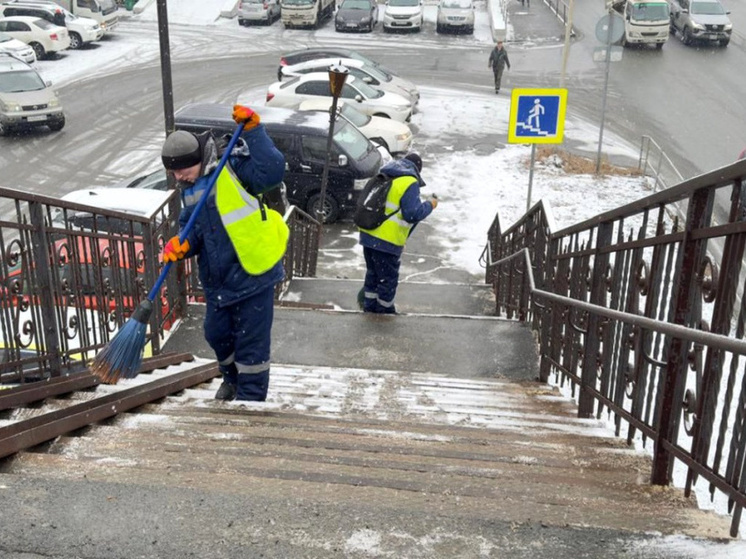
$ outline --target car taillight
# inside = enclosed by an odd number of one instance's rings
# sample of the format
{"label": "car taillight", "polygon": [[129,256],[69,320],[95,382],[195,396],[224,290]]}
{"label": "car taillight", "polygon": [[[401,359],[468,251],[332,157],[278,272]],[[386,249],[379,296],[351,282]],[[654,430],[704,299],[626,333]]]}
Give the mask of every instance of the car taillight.
{"label": "car taillight", "polygon": [[269,102],[274,96],[275,95],[269,92],[268,92],[266,96],[266,101],[264,102]]}
{"label": "car taillight", "polygon": [[264,10],[268,10],[268,3],[265,1],[263,4],[263,8]]}
{"label": "car taillight", "polygon": [[58,35],[56,33],[52,33],[50,36],[50,39],[53,40],[58,40]]}
{"label": "car taillight", "polygon": [[283,57],[281,57],[280,62],[280,66],[286,66],[288,65],[286,59]]}

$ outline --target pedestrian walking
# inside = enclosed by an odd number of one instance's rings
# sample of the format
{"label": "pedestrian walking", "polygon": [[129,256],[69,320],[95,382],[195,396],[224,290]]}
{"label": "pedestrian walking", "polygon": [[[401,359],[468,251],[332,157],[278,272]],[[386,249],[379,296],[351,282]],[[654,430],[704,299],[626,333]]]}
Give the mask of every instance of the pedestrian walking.
{"label": "pedestrian walking", "polygon": [[505,67],[509,69],[511,67],[508,54],[503,45],[503,41],[498,40],[495,47],[491,51],[488,63],[488,67],[492,69],[494,76],[495,92],[498,94],[501,86],[502,75]]}
{"label": "pedestrian walking", "polygon": [[[288,231],[281,215],[262,203],[259,193],[282,182],[285,164],[284,158],[267,134],[258,114],[247,107],[236,105],[233,112],[234,121],[244,124],[242,148],[233,151],[185,241],[181,243],[178,236],[172,237],[164,247],[163,260],[172,262],[196,256],[200,279],[206,299],[205,338],[215,353],[223,381],[215,396],[219,400],[265,401],[269,382],[271,329],[273,321],[274,286],[284,278],[282,259],[287,243]],[[198,135],[185,131],[176,131],[169,135],[162,148],[162,160],[165,167],[174,177],[181,190],[182,209],[179,220],[183,230],[210,181],[210,176],[219,161],[217,143],[210,132]]]}
{"label": "pedestrian walking", "polygon": [[421,176],[422,161],[419,155],[413,152],[408,154],[402,159],[393,161],[381,168],[380,173],[391,179],[391,185],[386,198],[386,206],[389,210],[388,217],[380,226],[372,230],[360,229],[359,241],[362,246],[366,265],[366,273],[363,291],[363,310],[369,313],[396,314],[394,301],[398,284],[400,263],[404,247],[416,224],[425,219],[438,206],[438,200],[434,195],[427,201],[420,200],[420,188],[426,184]]}
{"label": "pedestrian walking", "polygon": [[530,0],[520,0],[521,4],[526,7],[530,7]]}

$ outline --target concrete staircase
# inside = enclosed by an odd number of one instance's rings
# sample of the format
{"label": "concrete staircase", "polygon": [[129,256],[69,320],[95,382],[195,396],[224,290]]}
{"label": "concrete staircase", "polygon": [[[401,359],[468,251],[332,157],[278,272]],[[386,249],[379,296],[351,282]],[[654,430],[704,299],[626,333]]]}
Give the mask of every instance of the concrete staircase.
{"label": "concrete staircase", "polygon": [[[270,399],[265,403],[215,402],[219,379],[146,406],[7,461],[0,472],[0,487],[11,489],[12,498],[3,500],[5,527],[0,552],[17,549],[52,554],[60,549],[75,550],[69,557],[261,557],[293,558],[418,557],[451,559],[457,557],[684,557],[680,550],[667,556],[665,535],[727,537],[729,521],[698,509],[680,490],[649,486],[650,459],[613,436],[601,421],[577,419],[575,405],[552,386],[538,383],[536,346],[527,327],[492,316],[485,286],[404,284],[397,299],[403,316],[370,316],[354,310],[358,283],[341,280],[304,280],[291,286],[290,294],[305,308],[276,308]],[[195,353],[198,366],[213,358],[202,337],[202,306],[193,306],[165,349]],[[174,374],[168,368],[153,375]]]}

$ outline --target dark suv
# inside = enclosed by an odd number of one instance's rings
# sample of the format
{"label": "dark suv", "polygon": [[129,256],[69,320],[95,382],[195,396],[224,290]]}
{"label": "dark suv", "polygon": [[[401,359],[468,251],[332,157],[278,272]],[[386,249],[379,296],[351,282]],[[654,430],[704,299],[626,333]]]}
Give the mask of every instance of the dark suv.
{"label": "dark suv", "polygon": [[[326,223],[335,222],[343,213],[354,209],[359,193],[370,178],[377,173],[382,163],[381,153],[358,129],[346,121],[338,119],[335,127],[325,200],[322,209],[320,194],[323,170],[326,158],[326,148],[329,124],[327,114],[313,111],[298,111],[281,108],[263,107],[259,112],[267,133],[285,157],[286,167],[284,178],[289,201],[314,217],[320,209]],[[218,104],[192,104],[183,107],[175,113],[176,128],[198,133],[209,130],[218,138],[232,133],[236,126],[231,117],[233,106]]]}

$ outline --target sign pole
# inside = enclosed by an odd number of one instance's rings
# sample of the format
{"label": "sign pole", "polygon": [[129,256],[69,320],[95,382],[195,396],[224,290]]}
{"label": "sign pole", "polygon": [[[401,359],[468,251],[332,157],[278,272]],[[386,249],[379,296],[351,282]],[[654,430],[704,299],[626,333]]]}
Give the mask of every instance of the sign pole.
{"label": "sign pole", "polygon": [[606,41],[605,77],[603,95],[599,138],[596,167],[595,173],[600,175],[602,145],[605,119],[605,115],[607,100],[608,85],[610,70],[613,31],[615,18],[612,17],[611,8],[609,11],[609,20]]}
{"label": "sign pole", "polygon": [[536,152],[536,144],[534,143],[532,144],[530,165],[528,186],[527,201],[526,212],[528,213],[531,207],[532,189],[533,177]]}

